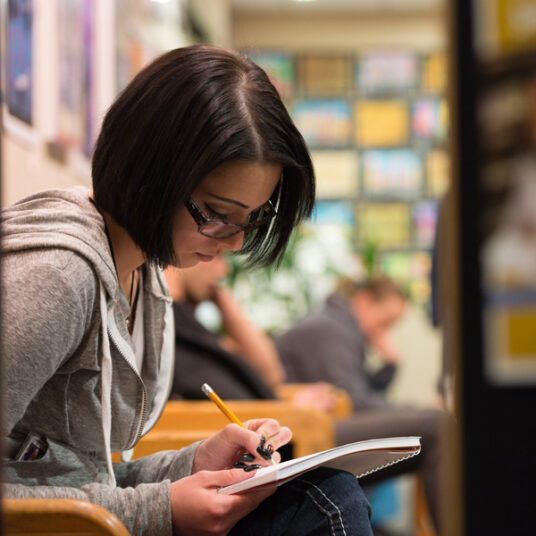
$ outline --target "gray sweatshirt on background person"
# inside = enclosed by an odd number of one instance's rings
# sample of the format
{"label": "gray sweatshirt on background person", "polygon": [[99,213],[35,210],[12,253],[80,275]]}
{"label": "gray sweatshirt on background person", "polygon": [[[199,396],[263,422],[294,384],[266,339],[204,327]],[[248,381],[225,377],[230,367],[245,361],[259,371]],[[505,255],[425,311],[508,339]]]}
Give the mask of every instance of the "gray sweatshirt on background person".
{"label": "gray sweatshirt on background person", "polygon": [[[2,281],[1,334],[3,418],[7,456],[4,460],[4,497],[17,498],[48,497],[74,498],[91,501],[114,513],[132,534],[171,535],[170,482],[190,475],[197,444],[178,451],[166,451],[137,460],[111,465],[111,452],[131,450],[141,436],[150,430],[162,412],[168,397],[173,376],[174,340],[171,300],[161,270],[147,264],[142,267],[144,353],[142,371],[137,371],[133,342],[127,329],[129,305],[119,285],[102,216],[91,201],[87,188],[75,187],[65,190],[49,190],[28,197],[2,211]],[[16,457],[24,441],[31,434],[45,438],[49,448],[41,458],[29,461],[17,461]]]}
{"label": "gray sweatshirt on background person", "polygon": [[287,382],[311,382],[324,381],[329,382],[345,390],[351,398],[355,412],[373,409],[388,408],[388,403],[384,391],[393,379],[397,369],[395,365],[386,363],[373,372],[366,369],[368,341],[356,317],[351,310],[349,301],[339,294],[335,293],[327,298],[322,309],[312,313],[299,321],[287,331],[275,338],[275,344],[287,374]]}

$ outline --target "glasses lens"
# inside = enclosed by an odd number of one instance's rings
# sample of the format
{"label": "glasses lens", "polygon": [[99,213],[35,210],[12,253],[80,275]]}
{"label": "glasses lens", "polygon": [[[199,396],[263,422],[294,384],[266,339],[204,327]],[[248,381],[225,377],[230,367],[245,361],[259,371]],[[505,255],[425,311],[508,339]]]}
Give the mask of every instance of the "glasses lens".
{"label": "glasses lens", "polygon": [[[267,204],[249,215],[247,222],[243,225],[228,223],[207,218],[201,210],[196,207],[195,216],[191,209],[192,214],[200,226],[198,231],[207,237],[216,238],[227,238],[235,235],[241,232],[247,232],[259,227],[271,219],[276,213],[271,203]],[[203,222],[198,221],[201,217]]]}
{"label": "glasses lens", "polygon": [[203,235],[213,238],[227,238],[232,236],[244,230],[237,225],[220,222],[208,222],[203,225],[200,231]]}

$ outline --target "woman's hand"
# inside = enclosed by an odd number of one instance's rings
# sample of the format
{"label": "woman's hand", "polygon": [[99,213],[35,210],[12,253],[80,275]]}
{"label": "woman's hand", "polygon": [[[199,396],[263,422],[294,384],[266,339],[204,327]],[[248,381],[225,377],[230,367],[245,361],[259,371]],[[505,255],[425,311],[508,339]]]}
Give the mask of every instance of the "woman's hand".
{"label": "woman's hand", "polygon": [[290,441],[292,434],[289,428],[280,426],[275,419],[257,419],[244,422],[245,429],[236,424],[229,424],[217,433],[201,443],[197,450],[194,460],[192,474],[202,470],[215,471],[232,468],[234,463],[241,461],[240,456],[244,454],[251,455],[247,461],[264,465],[270,464],[269,453],[273,461],[279,462],[281,458],[277,449]]}
{"label": "woman's hand", "polygon": [[272,419],[258,419],[244,422],[245,429],[236,424],[230,424],[200,444],[195,455],[191,476],[183,478],[171,484],[171,506],[174,531],[182,536],[224,536],[242,518],[257,507],[259,503],[274,492],[277,487],[265,488],[241,494],[227,495],[217,493],[218,488],[250,478],[255,473],[231,468],[235,462],[242,461],[240,455],[247,455],[247,461],[255,464],[266,465],[270,463],[263,455],[271,454],[271,458],[276,462],[280,462],[280,454],[275,450],[290,441],[292,435],[289,428],[280,426],[278,422]]}
{"label": "woman's hand", "polygon": [[172,521],[175,534],[182,536],[225,536],[237,522],[257,507],[259,503],[273,493],[277,487],[266,488],[241,494],[230,495],[218,494],[217,489],[221,487],[252,477],[252,473],[247,473],[240,469],[230,469],[218,471],[200,471],[193,475],[171,483],[171,499]]}

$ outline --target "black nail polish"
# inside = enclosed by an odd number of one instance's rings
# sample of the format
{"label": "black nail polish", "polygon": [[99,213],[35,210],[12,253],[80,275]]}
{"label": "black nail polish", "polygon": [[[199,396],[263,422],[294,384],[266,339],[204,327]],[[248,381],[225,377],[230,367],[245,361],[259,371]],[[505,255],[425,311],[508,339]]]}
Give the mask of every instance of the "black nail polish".
{"label": "black nail polish", "polygon": [[256,450],[261,457],[266,460],[271,460],[271,453],[268,452],[264,447],[260,446],[256,448]]}
{"label": "black nail polish", "polygon": [[244,461],[245,462],[250,462],[254,460],[255,458],[255,456],[249,453],[245,453],[240,456],[240,460]]}
{"label": "black nail polish", "polygon": [[235,468],[240,468],[244,469],[249,466],[246,464],[242,462],[235,462],[234,465]]}
{"label": "black nail polish", "polygon": [[263,448],[266,442],[266,438],[263,436],[261,436],[260,443],[260,447],[262,447]]}
{"label": "black nail polish", "polygon": [[252,464],[243,468],[243,469],[245,472],[249,472],[260,468],[262,466],[259,464]]}

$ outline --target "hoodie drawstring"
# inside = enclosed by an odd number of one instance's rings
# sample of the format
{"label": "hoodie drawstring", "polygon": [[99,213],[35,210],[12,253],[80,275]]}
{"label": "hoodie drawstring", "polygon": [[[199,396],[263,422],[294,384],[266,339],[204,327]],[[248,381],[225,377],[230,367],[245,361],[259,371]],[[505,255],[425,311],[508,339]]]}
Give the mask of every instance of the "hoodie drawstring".
{"label": "hoodie drawstring", "polygon": [[115,474],[113,470],[111,447],[111,396],[112,374],[112,364],[108,331],[107,319],[108,315],[106,295],[102,281],[100,283],[100,310],[102,322],[102,348],[103,356],[101,368],[101,414],[107,470],[108,470],[108,483],[110,487],[115,488],[116,484]]}

